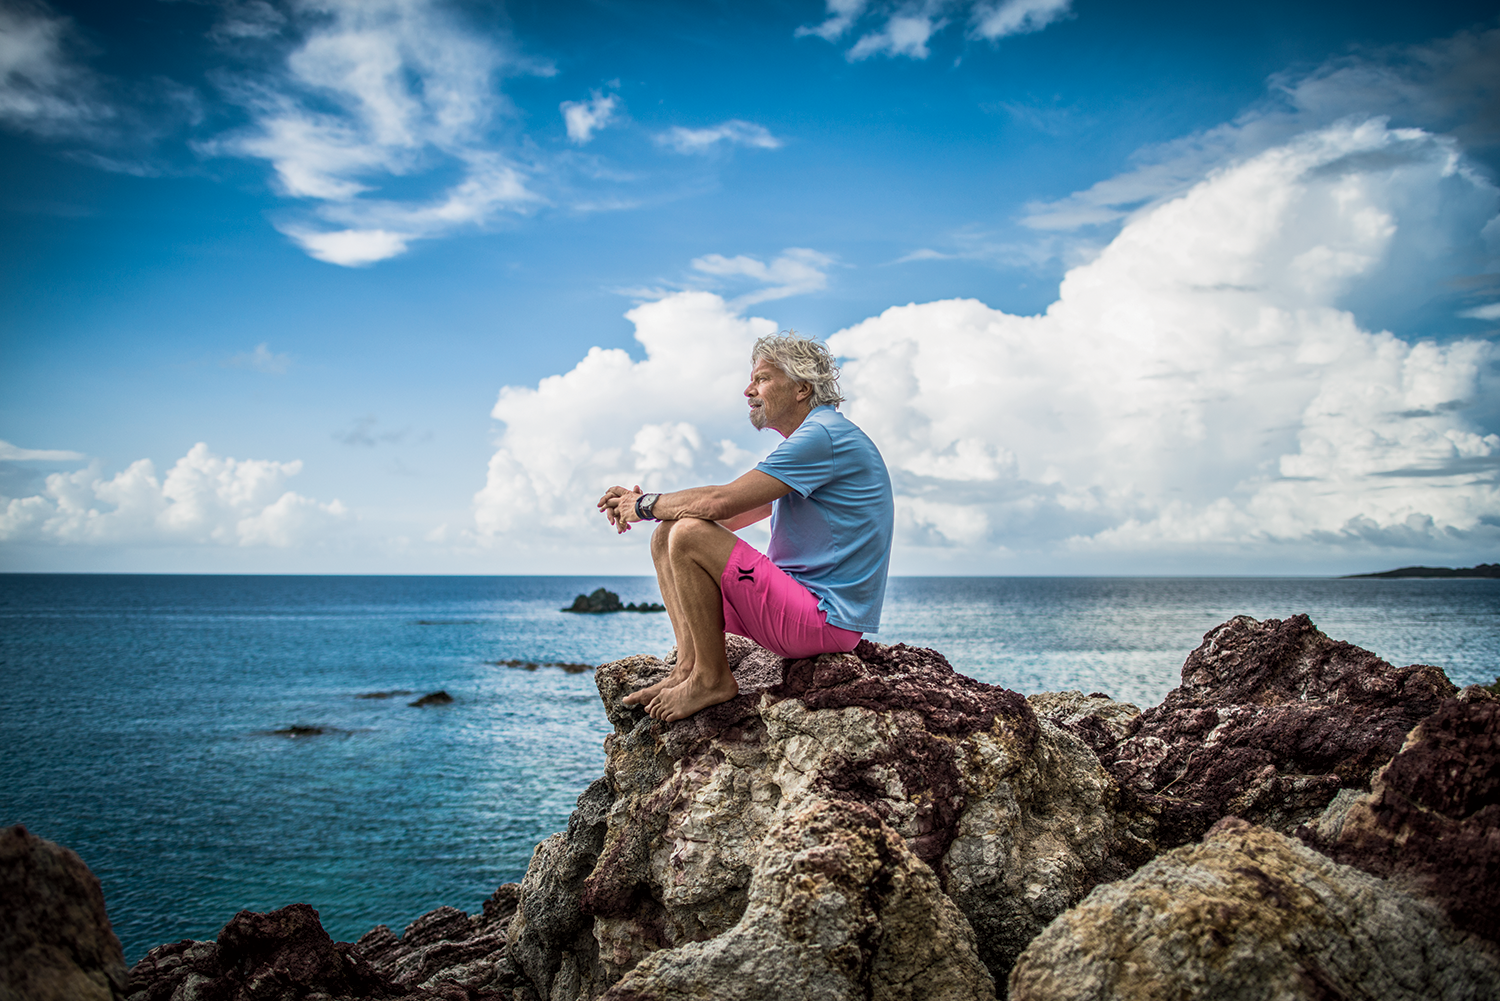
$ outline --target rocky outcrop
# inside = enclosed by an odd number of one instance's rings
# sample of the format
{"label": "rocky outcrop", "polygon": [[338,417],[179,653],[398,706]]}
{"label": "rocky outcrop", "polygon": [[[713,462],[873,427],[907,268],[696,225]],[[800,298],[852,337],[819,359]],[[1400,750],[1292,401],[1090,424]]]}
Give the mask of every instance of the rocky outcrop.
{"label": "rocky outcrop", "polygon": [[[696,997],[684,985],[732,968],[755,969],[764,950],[791,958],[795,939],[769,902],[803,899],[795,830],[821,816],[873,818],[855,841],[877,855],[898,842],[906,851],[867,870],[907,887],[893,899],[874,892],[849,914],[850,928],[874,920],[872,939],[858,947],[859,960],[828,961],[822,997],[861,996],[885,956],[925,954],[899,925],[870,917],[909,908],[910,895],[931,892],[955,907],[950,954],[961,957],[966,940],[992,975],[1002,978],[1026,942],[1097,883],[1126,874],[1151,853],[1118,809],[1115,785],[1085,742],[1038,716],[1019,695],[960,676],[935,651],[861,643],[854,653],[787,662],[735,636],[729,648],[741,695],[678,723],[664,725],[619,702],[621,695],[663,677],[669,665],[644,655],[602,666],[595,676],[611,722],[605,778],[585,793],[568,833],[542,843],[525,878],[510,951],[543,998],[595,998],[614,987],[624,996]],[[944,967],[944,989],[956,997],[985,996],[973,971]],[[853,949],[847,928],[818,948]],[[938,991],[933,972],[911,974]]]}
{"label": "rocky outcrop", "polygon": [[1157,818],[1156,840],[1162,849],[1197,840],[1220,818],[1233,815],[1287,834],[1319,816],[1342,788],[1368,790],[1373,773],[1399,751],[1408,732],[1457,691],[1438,667],[1418,665],[1397,669],[1366,650],[1327,638],[1303,614],[1283,620],[1238,617],[1210,631],[1184,664],[1181,684],[1158,706],[1141,713],[1122,742],[1101,752],[1101,759],[1121,786]]}
{"label": "rocky outcrop", "polygon": [[1329,856],[1390,880],[1438,903],[1457,927],[1500,943],[1500,699],[1475,685],[1456,698],[1445,701],[1413,730],[1399,753],[1375,776],[1370,793],[1333,804],[1324,817],[1298,833]]}
{"label": "rocky outcrop", "polygon": [[442,907],[396,933],[381,925],[355,943],[333,943],[307,905],[234,917],[215,942],[183,942],[153,950],[131,973],[130,1001],[235,1001],[265,998],[550,1001],[732,999],[989,999],[1010,989],[1016,997],[1466,998],[1497,992],[1495,884],[1500,871],[1500,701],[1477,687],[1458,694],[1436,667],[1395,668],[1366,651],[1328,639],[1302,615],[1284,620],[1234,619],[1207,634],[1164,704],[1144,712],[1096,692],[1021,695],[958,675],[936,651],[862,642],[854,652],[788,662],[736,636],[727,640],[739,696],[669,725],[621,703],[621,695],[663,677],[671,662],[640,655],[598,667],[594,677],[614,732],[606,739],[606,773],[584,791],[565,831],[538,844],[522,884],[502,886],[477,915]]}
{"label": "rocky outcrop", "polygon": [[28,832],[22,825],[0,829],[0,928],[0,1000],[17,1001],[112,1001],[123,996],[126,985],[126,968],[121,946],[108,920],[101,884],[75,852]]}
{"label": "rocky outcrop", "polygon": [[1334,862],[1290,838],[1231,817],[1217,824],[1202,843],[1171,850],[1125,880],[1097,888],[1079,905],[1048,927],[1023,953],[1010,978],[1011,1001],[1076,1001],[1117,998],[1212,998],[1218,1001],[1283,1001],[1361,998],[1373,1001],[1475,1001],[1500,996],[1500,965],[1494,952],[1478,946],[1435,907],[1361,871]]}
{"label": "rocky outcrop", "polygon": [[267,913],[239,912],[223,929],[215,942],[185,940],[151,950],[130,972],[130,1001],[300,1001],[305,998],[327,1001],[534,1001],[504,955],[507,924],[515,908],[516,885],[502,886],[475,916],[446,906],[416,919],[399,938],[382,924],[354,944],[333,941],[321,925],[316,909],[300,903]]}

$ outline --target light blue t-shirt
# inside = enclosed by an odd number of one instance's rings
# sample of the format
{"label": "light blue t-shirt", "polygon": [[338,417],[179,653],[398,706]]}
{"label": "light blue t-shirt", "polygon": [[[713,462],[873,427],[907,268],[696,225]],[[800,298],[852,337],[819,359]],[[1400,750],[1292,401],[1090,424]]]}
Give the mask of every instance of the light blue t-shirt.
{"label": "light blue t-shirt", "polygon": [[893,534],[894,506],[890,479],[881,455],[868,436],[831,405],[815,407],[798,428],[756,467],[786,484],[793,491],[774,501],[768,558],[816,595],[830,625],[864,633],[878,632]]}

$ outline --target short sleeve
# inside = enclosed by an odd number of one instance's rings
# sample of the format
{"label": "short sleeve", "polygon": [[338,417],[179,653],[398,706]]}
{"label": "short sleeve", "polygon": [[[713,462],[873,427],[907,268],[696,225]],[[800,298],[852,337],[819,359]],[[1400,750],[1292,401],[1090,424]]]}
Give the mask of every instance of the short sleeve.
{"label": "short sleeve", "polygon": [[781,481],[802,497],[807,497],[834,477],[833,443],[828,430],[814,421],[806,420],[765,459],[755,467]]}

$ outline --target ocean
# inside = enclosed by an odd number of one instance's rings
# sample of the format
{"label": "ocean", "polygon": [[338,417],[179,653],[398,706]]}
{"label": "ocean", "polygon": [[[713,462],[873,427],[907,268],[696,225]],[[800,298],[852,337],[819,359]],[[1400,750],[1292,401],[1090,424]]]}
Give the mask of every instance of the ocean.
{"label": "ocean", "polygon": [[[474,911],[498,884],[521,878],[536,842],[563,828],[577,796],[602,770],[606,722],[588,666],[640,652],[664,654],[673,642],[665,614],[571,615],[559,611],[578,594],[606,586],[630,603],[660,600],[652,578],[45,575],[0,575],[0,827],[17,823],[77,851],[101,879],[112,921],[132,964],[150,947],[184,938],[211,938],[236,911],[310,902],[335,939],[354,939],[380,922],[396,929],[440,904]],[[1500,580],[1430,580],[1075,578],[892,578],[879,642],[933,646],[962,673],[1025,693],[1074,688],[1151,706],[1177,684],[1181,664],[1205,631],[1238,613],[1263,618],[1306,612],[1327,635],[1366,647],[1397,664],[1436,663],[1459,685],[1493,681],[1500,672]],[[419,697],[441,689],[453,698],[447,705],[411,706]]]}

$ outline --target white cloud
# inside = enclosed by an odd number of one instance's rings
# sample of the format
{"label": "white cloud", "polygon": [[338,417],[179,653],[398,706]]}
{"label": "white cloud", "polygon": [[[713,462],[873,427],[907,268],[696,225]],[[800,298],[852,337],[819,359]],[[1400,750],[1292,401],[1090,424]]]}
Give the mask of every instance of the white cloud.
{"label": "white cloud", "polygon": [[820,37],[827,41],[834,41],[843,35],[861,15],[867,5],[867,0],[827,0],[828,19],[816,26],[803,26],[798,28],[795,33],[796,38],[811,35]]}
{"label": "white cloud", "polygon": [[87,458],[81,453],[66,450],[34,449],[21,448],[4,440],[0,440],[0,461],[78,461]]}
{"label": "white cloud", "polygon": [[[238,81],[231,95],[251,113],[252,126],[200,146],[205,153],[264,159],[272,165],[278,186],[287,197],[314,202],[313,216],[282,223],[279,227],[314,258],[345,266],[366,265],[404,253],[414,241],[485,223],[502,211],[525,211],[541,200],[527,185],[524,169],[491,147],[489,135],[494,109],[507,107],[494,82],[504,72],[536,71],[463,26],[433,0],[308,0],[296,8],[306,30],[279,77],[257,83]],[[382,184],[457,167],[461,180],[428,197],[394,199],[372,197]],[[273,19],[235,22],[271,30]]]}
{"label": "white cloud", "polygon": [[708,152],[721,143],[768,149],[778,148],[784,144],[763,126],[733,118],[713,127],[697,129],[676,127],[656,137],[657,142],[670,147],[680,153],[688,154]]}
{"label": "white cloud", "polygon": [[[1013,316],[969,298],[894,307],[828,338],[844,362],[845,409],[881,446],[897,488],[898,546],[912,560],[970,560],[976,567],[1030,553],[1043,560],[1111,559],[1113,554],[1187,553],[1204,562],[1280,549],[1297,554],[1412,549],[1464,558],[1500,545],[1500,438],[1471,417],[1496,395],[1500,352],[1490,340],[1415,341],[1362,327],[1339,303],[1411,240],[1428,249],[1425,219],[1456,199],[1474,231],[1500,207],[1500,191],[1457,165],[1451,140],[1375,121],[1342,123],[1307,133],[1207,177],[1178,197],[1136,214],[1094,259],[1069,271],[1053,304],[1040,316]],[[738,316],[735,305],[702,291],[675,293],[630,311],[646,359],[596,348],[572,370],[531,387],[504,388],[493,414],[506,425],[474,509],[482,537],[517,547],[535,541],[603,560],[614,544],[592,503],[610,482],[664,489],[730,479],[775,443],[748,431],[740,398],[749,343],[776,323]],[[775,261],[710,255],[693,262],[700,273],[785,286]]]}
{"label": "white cloud", "polygon": [[975,5],[971,16],[972,32],[975,37],[994,40],[1007,36],[1039,31],[1070,13],[1071,0],[1004,0],[998,3],[980,3]]}
{"label": "white cloud", "polygon": [[475,517],[482,538],[509,544],[612,545],[613,534],[593,506],[604,489],[615,483],[665,490],[734,479],[772,448],[774,432],[758,434],[749,426],[743,392],[748,381],[750,348],[756,338],[778,330],[771,320],[739,317],[717,294],[685,290],[628,311],[646,358],[636,362],[623,350],[594,348],[569,372],[542,380],[536,387],[504,387],[491,415],[506,425],[489,465],[486,487],[475,496]]}
{"label": "white cloud", "polygon": [[289,547],[317,542],[350,519],[350,513],[337,499],[324,504],[283,489],[285,480],[301,471],[301,463],[216,457],[199,442],[159,480],[150,459],[140,459],[110,479],[104,479],[97,467],[47,476],[44,493],[24,498],[0,498],[0,539],[7,542],[56,543],[75,545],[223,545]]}
{"label": "white cloud", "polygon": [[861,37],[847,53],[848,60],[857,61],[879,54],[891,56],[906,56],[917,59],[925,59],[929,54],[927,43],[933,33],[941,28],[945,22],[936,21],[929,13],[894,14],[887,18],[884,27]]}
{"label": "white cloud", "polygon": [[1409,224],[1418,237],[1432,198],[1455,184],[1495,206],[1496,189],[1457,172],[1449,142],[1370,120],[1315,131],[1212,175],[1183,194],[1133,218],[1095,260],[1070,271],[1045,315],[1013,316],[968,299],[893,308],[829,338],[844,364],[848,411],[879,443],[895,475],[907,545],[1138,551],[1275,544],[1420,546],[1455,549],[1500,541],[1500,438],[1466,421],[1464,410],[1492,394],[1497,348],[1487,341],[1409,342],[1385,332],[1364,331],[1335,302],[1386,259]]}
{"label": "white cloud", "polygon": [[560,106],[569,139],[579,145],[588,144],[595,132],[607,125],[612,118],[619,99],[617,94],[604,94],[597,90],[591,92],[590,100],[586,102],[564,101]]}
{"label": "white cloud", "polygon": [[1482,320],[1495,320],[1500,319],[1500,302],[1486,305],[1463,311],[1459,315],[1463,317]]}
{"label": "white cloud", "polygon": [[266,342],[262,342],[252,351],[235,354],[225,361],[226,367],[248,368],[268,374],[284,375],[290,365],[290,356],[284,353],[277,354],[270,351]]}
{"label": "white cloud", "polygon": [[99,123],[114,116],[111,107],[99,96],[97,83],[90,72],[68,54],[66,46],[73,32],[71,19],[53,15],[41,5],[28,8],[0,5],[0,124],[48,136],[65,136],[94,130]]}
{"label": "white cloud", "polygon": [[714,253],[695,259],[691,267],[704,274],[727,279],[748,279],[766,287],[743,294],[730,302],[730,307],[737,310],[753,304],[821,290],[827,286],[826,269],[834,263],[833,257],[807,248],[789,248],[768,264],[757,259],[742,255],[729,258]]}
{"label": "white cloud", "polygon": [[850,61],[858,61],[877,55],[925,59],[930,55],[929,40],[956,19],[968,20],[970,37],[994,42],[1003,37],[1039,31],[1071,13],[1071,0],[902,0],[871,5],[865,0],[827,0],[827,18],[818,25],[798,27],[796,37],[813,36],[835,43],[863,20],[877,25],[861,35],[845,54]]}

